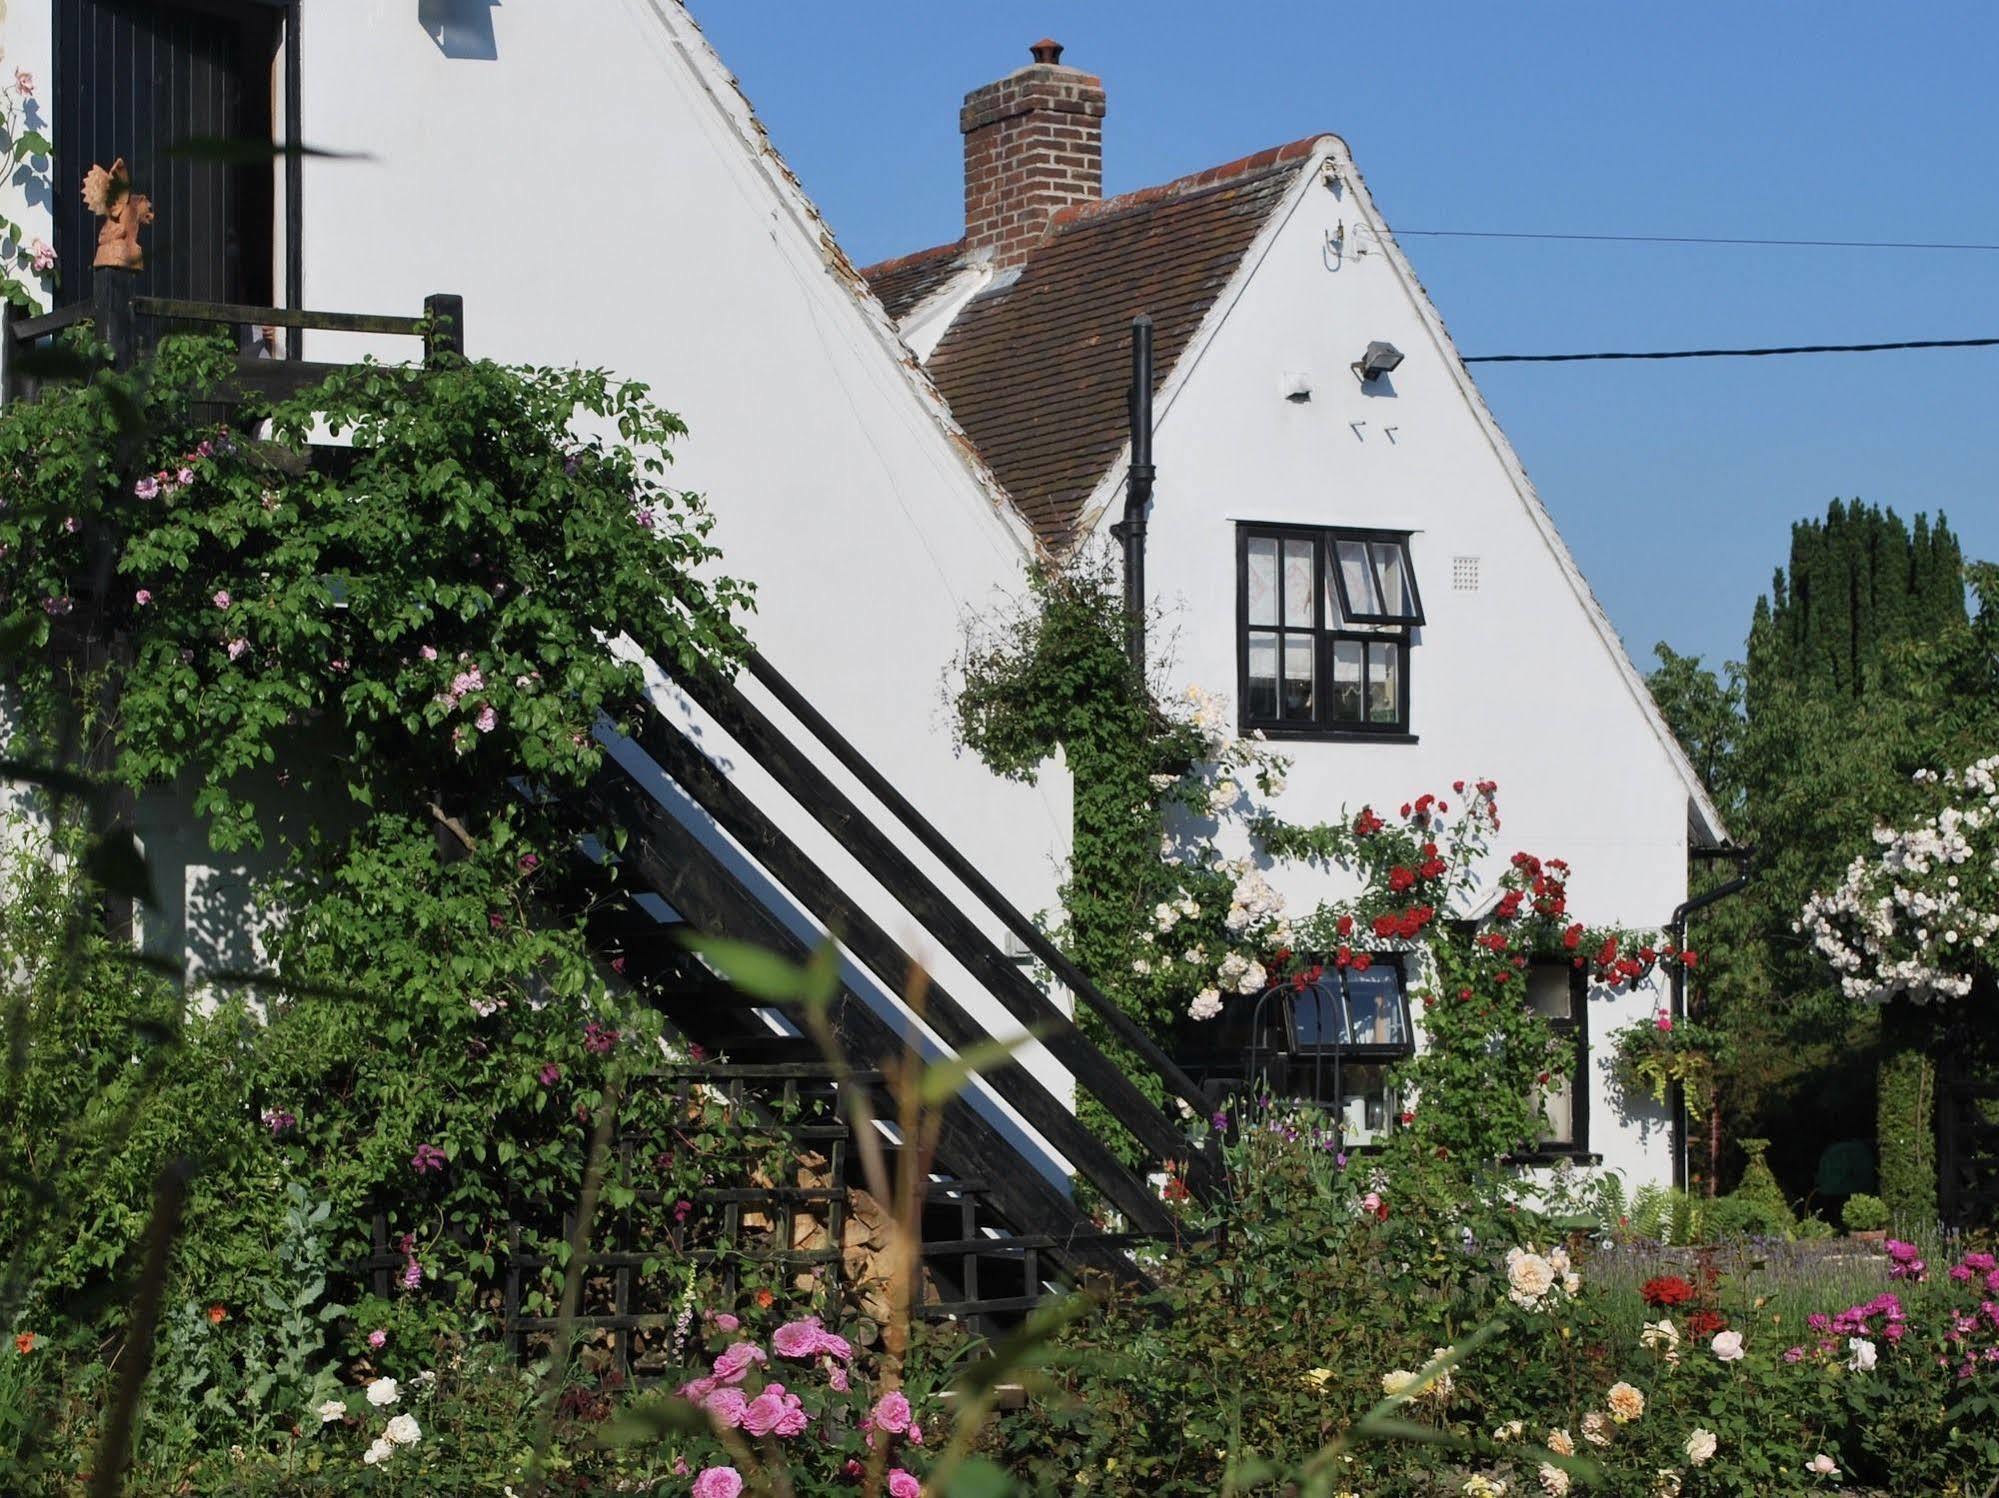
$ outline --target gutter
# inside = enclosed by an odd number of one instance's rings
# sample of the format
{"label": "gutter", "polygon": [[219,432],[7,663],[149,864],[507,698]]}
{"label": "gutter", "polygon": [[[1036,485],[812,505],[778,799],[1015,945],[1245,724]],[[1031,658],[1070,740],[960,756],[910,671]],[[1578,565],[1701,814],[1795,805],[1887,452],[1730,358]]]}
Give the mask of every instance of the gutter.
{"label": "gutter", "polygon": [[1123,547],[1124,604],[1128,622],[1127,649],[1138,680],[1143,683],[1146,668],[1145,585],[1145,555],[1146,511],[1152,497],[1156,470],[1152,460],[1153,407],[1153,322],[1142,312],[1132,320],[1132,374],[1127,399],[1130,427],[1130,458],[1126,475],[1126,494],[1123,518],[1109,529]]}

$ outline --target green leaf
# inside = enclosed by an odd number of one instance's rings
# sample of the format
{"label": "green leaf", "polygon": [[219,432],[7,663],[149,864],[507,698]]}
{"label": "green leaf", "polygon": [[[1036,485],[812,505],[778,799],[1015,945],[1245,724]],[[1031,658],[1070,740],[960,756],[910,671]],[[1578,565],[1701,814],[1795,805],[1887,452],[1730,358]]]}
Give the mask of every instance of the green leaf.
{"label": "green leaf", "polygon": [[748,997],[783,1003],[822,1004],[829,1001],[838,984],[838,955],[829,942],[816,950],[809,964],[803,967],[762,946],[726,938],[689,935],[682,937],[684,945],[711,964],[729,982]]}
{"label": "green leaf", "polygon": [[967,1460],[952,1473],[944,1490],[945,1498],[1007,1498],[1018,1490],[1015,1482],[1004,1470],[989,1460],[975,1457]]}
{"label": "green leaf", "polygon": [[938,1104],[958,1095],[969,1083],[971,1076],[1017,1063],[1014,1053],[1021,1046],[1046,1034],[1044,1027],[1031,1027],[1027,1032],[1009,1039],[990,1039],[961,1049],[955,1055],[925,1064],[919,1086],[919,1099],[926,1105]]}

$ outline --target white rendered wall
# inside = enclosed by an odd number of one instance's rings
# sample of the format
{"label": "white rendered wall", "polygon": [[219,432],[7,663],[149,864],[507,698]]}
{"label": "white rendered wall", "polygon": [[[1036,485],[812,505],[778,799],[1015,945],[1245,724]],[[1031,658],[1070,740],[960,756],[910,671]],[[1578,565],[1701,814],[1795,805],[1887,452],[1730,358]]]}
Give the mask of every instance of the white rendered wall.
{"label": "white rendered wall", "polygon": [[[511,363],[600,365],[647,384],[691,429],[676,451],[675,483],[704,494],[716,515],[722,570],[757,584],[758,606],[747,626],[763,653],[1023,910],[1051,907],[1068,824],[1068,779],[1056,766],[1037,788],[1005,783],[952,749],[945,674],[963,639],[963,618],[1021,590],[1030,537],[938,418],[942,408],[804,198],[684,11],[665,0],[344,0],[308,4],[303,29],[302,140],[372,161],[307,160],[302,201],[306,307],[414,314],[431,291],[463,295],[469,353]],[[177,906],[231,876],[172,811],[149,810],[151,844],[176,864]],[[8,61],[47,71],[50,0],[14,0],[3,22]],[[410,357],[409,342],[307,334],[307,358]],[[808,846],[818,831],[787,806],[771,813]],[[882,914],[891,935],[909,938],[911,923]],[[995,1011],[996,1034],[1019,1029]]]}
{"label": "white rendered wall", "polygon": [[[1169,679],[1236,696],[1236,521],[1407,529],[1427,623],[1413,634],[1410,686],[1412,744],[1286,740],[1273,746],[1293,760],[1287,787],[1272,809],[1293,822],[1324,821],[1369,802],[1387,815],[1424,790],[1452,797],[1453,780],[1496,779],[1503,822],[1489,874],[1517,849],[1568,859],[1575,867],[1571,904],[1578,920],[1659,927],[1686,894],[1688,792],[1475,412],[1464,398],[1431,328],[1365,218],[1349,168],[1337,193],[1315,177],[1286,221],[1267,235],[1246,286],[1191,366],[1183,358],[1155,410],[1156,491],[1147,534],[1147,580],[1176,648]],[[1671,1178],[1663,1110],[1624,1097],[1609,1079],[1607,1036],[1663,1004],[1663,990],[1609,998],[1599,989],[1589,1004],[1592,1047],[1591,1145],[1632,1184]],[[1375,338],[1396,344],[1406,360],[1370,394],[1348,367]],[[1272,873],[1296,911],[1340,890],[1327,876],[1293,866]],[[1478,591],[1452,590],[1455,556],[1479,558]],[[1284,399],[1285,375],[1308,375],[1310,401]],[[1344,254],[1326,245],[1343,223]],[[1108,503],[1097,523],[1104,530],[1119,506]]]}

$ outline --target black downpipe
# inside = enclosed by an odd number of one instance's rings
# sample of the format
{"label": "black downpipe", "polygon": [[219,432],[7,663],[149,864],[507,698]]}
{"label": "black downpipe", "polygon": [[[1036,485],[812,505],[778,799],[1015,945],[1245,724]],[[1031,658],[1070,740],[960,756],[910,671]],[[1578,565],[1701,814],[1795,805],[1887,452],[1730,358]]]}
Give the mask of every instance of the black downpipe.
{"label": "black downpipe", "polygon": [[1143,312],[1132,320],[1131,379],[1127,400],[1130,431],[1130,457],[1123,519],[1112,527],[1112,535],[1123,544],[1124,605],[1128,621],[1128,650],[1133,669],[1142,683],[1146,672],[1145,583],[1146,512],[1152,497],[1156,470],[1152,458],[1153,322]]}
{"label": "black downpipe", "polygon": [[[1749,882],[1751,864],[1756,851],[1754,847],[1726,846],[1691,850],[1689,857],[1705,861],[1732,860],[1737,864],[1737,876],[1714,889],[1682,902],[1673,912],[1668,923],[1676,951],[1685,950],[1687,917],[1743,890]],[[1675,1188],[1683,1191],[1687,1188],[1688,1120],[1683,1084],[1675,1084],[1673,1095],[1673,1180]],[[1671,1010],[1675,1023],[1686,1017],[1686,969],[1684,963],[1676,963],[1672,971]]]}

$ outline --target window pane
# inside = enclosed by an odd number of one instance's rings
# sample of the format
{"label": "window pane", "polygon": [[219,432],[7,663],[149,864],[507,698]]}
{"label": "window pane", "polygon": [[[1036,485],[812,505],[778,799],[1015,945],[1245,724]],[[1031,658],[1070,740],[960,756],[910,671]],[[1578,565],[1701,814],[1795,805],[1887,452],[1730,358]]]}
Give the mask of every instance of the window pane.
{"label": "window pane", "polygon": [[1248,665],[1247,710],[1251,718],[1272,719],[1278,717],[1278,690],[1277,675],[1278,635],[1267,632],[1252,632],[1248,637],[1247,649]]}
{"label": "window pane", "polygon": [[1527,1000],[1534,1013],[1549,1020],[1566,1021],[1572,1018],[1570,968],[1565,965],[1534,963],[1527,970]]}
{"label": "window pane", "polygon": [[1413,615],[1404,567],[1402,546],[1398,543],[1377,543],[1371,545],[1375,573],[1380,589],[1384,614],[1405,618]]}
{"label": "window pane", "polygon": [[1299,1048],[1309,1048],[1339,1045],[1345,1030],[1341,1015],[1341,999],[1334,981],[1328,980],[1310,985],[1293,997],[1293,1010]]}
{"label": "window pane", "polygon": [[1377,723],[1396,723],[1401,720],[1399,666],[1400,646],[1394,643],[1368,644],[1368,720]]}
{"label": "window pane", "polygon": [[1404,1030],[1401,973],[1393,964],[1381,963],[1364,972],[1347,971],[1346,979],[1349,1014],[1348,1041],[1355,1045],[1405,1045],[1409,1040]]}
{"label": "window pane", "polygon": [[1375,584],[1373,572],[1368,562],[1365,543],[1341,540],[1336,543],[1341,575],[1345,585],[1345,599],[1352,613],[1362,615],[1371,615],[1383,612]]}
{"label": "window pane", "polygon": [[1574,1114],[1574,1099],[1567,1079],[1551,1080],[1550,1085],[1539,1090],[1539,1105],[1543,1121],[1541,1140],[1544,1144],[1572,1145],[1575,1141]]}
{"label": "window pane", "polygon": [[1324,627],[1335,630],[1345,627],[1345,620],[1339,602],[1339,592],[1335,572],[1339,564],[1334,547],[1328,545],[1326,561],[1326,575],[1324,585],[1325,614]]}
{"label": "window pane", "polygon": [[1399,1109],[1395,1094],[1388,1084],[1388,1066],[1375,1064],[1357,1065],[1348,1063],[1341,1066],[1338,1081],[1338,1095],[1333,1101],[1334,1110],[1340,1118],[1343,1145],[1375,1143],[1386,1134]]}
{"label": "window pane", "polygon": [[1248,622],[1253,625],[1273,625],[1278,622],[1278,606],[1276,592],[1276,565],[1277,543],[1275,538],[1251,536],[1247,543],[1246,576],[1246,601]]}
{"label": "window pane", "polygon": [[1311,719],[1314,707],[1314,638],[1309,635],[1286,634],[1283,640],[1283,716],[1288,719]]}
{"label": "window pane", "polygon": [[1328,717],[1330,721],[1355,723],[1363,721],[1362,678],[1363,642],[1350,640],[1333,640],[1332,683]]}
{"label": "window pane", "polygon": [[1286,539],[1283,543],[1284,572],[1283,577],[1283,624],[1305,627],[1312,625],[1314,604],[1314,544],[1308,540]]}

